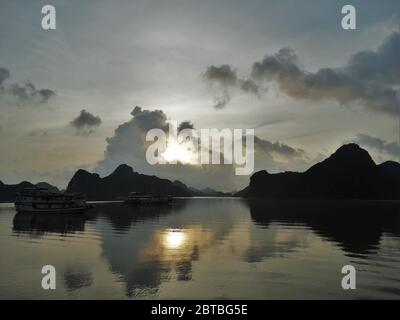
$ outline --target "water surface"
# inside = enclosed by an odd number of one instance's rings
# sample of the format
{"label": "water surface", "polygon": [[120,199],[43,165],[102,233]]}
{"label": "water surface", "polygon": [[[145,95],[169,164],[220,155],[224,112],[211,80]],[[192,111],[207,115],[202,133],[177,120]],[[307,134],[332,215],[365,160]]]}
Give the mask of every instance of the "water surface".
{"label": "water surface", "polygon": [[[132,299],[136,298],[167,299],[398,299],[400,295],[400,206],[397,202],[262,201],[249,203],[239,199],[179,199],[175,205],[167,207],[149,207],[127,206],[121,203],[96,203],[94,209],[84,215],[38,215],[16,214],[12,204],[0,204],[0,299]],[[345,290],[341,289],[341,267],[348,263],[357,269],[357,290]],[[57,273],[57,289],[48,291],[41,289],[41,267],[47,264],[55,266]]]}

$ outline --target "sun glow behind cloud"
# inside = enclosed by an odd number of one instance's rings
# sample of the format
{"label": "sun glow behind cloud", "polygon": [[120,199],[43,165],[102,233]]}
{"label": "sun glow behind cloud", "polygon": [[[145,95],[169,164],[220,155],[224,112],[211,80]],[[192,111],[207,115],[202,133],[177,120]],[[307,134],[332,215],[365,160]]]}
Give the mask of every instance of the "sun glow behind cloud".
{"label": "sun glow behind cloud", "polygon": [[168,139],[167,147],[166,152],[162,153],[162,157],[168,162],[180,162],[184,164],[194,164],[196,163],[197,155],[193,150],[191,150],[186,142],[179,143],[178,141],[172,139]]}

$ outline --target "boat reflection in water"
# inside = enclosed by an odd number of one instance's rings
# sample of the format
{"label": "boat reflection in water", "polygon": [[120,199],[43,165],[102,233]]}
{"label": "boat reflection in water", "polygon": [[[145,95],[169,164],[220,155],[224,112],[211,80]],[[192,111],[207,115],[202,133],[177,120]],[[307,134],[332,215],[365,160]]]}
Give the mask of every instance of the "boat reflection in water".
{"label": "boat reflection in water", "polygon": [[32,213],[22,213],[24,212],[15,214],[13,221],[13,231],[17,233],[27,234],[39,236],[49,233],[54,233],[62,235],[79,232],[85,232],[85,223],[88,219],[88,216],[84,215],[77,215],[53,213],[44,213],[40,214]]}

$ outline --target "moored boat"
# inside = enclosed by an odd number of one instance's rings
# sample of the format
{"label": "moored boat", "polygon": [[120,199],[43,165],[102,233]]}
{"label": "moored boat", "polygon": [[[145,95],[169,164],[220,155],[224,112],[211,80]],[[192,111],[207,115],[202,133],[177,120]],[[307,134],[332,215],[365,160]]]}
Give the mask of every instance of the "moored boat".
{"label": "moored boat", "polygon": [[17,212],[40,213],[83,213],[89,206],[82,195],[75,193],[52,192],[42,188],[32,188],[30,189],[25,189],[21,192],[17,194],[15,205]]}
{"label": "moored boat", "polygon": [[170,196],[164,195],[146,194],[134,192],[131,192],[124,200],[125,205],[126,204],[140,204],[161,205],[168,204],[172,203],[172,197]]}

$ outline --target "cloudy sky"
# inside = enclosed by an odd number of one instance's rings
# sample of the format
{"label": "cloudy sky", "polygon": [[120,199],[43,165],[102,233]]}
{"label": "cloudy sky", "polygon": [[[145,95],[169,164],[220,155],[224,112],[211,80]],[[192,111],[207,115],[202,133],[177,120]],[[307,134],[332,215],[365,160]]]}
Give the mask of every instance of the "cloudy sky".
{"label": "cloudy sky", "polygon": [[[85,1],[61,0],[43,1],[1,0],[0,20],[0,180],[7,184],[24,180],[47,181],[64,188],[76,169],[82,168],[108,175],[120,163],[129,163],[136,171],[179,179],[196,187],[211,186],[225,190],[241,188],[249,178],[236,179],[229,168],[200,168],[184,167],[152,168],[144,160],[143,134],[154,125],[164,126],[167,120],[188,121],[196,128],[255,128],[256,137],[256,168],[275,172],[283,170],[303,170],[328,155],[345,142],[356,141],[368,149],[378,163],[388,159],[400,160],[398,108],[397,92],[400,84],[400,2],[396,0],[333,1],[329,0],[279,1],[254,0],[198,1],[193,0],[133,1]],[[41,7],[50,2],[56,7],[58,29],[44,32],[41,27]],[[357,9],[357,30],[342,30],[341,25],[341,7],[352,3]]]}

